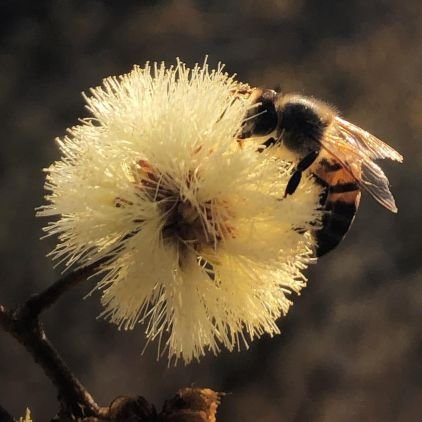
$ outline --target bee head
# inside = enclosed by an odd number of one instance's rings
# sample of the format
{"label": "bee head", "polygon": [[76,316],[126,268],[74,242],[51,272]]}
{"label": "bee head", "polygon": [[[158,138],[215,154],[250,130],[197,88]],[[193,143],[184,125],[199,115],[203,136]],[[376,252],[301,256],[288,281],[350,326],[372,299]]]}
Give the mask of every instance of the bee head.
{"label": "bee head", "polygon": [[269,89],[256,89],[252,95],[252,103],[253,105],[249,110],[245,118],[243,127],[239,137],[241,139],[258,136],[256,137],[268,135],[276,129],[278,118],[275,106],[275,101],[278,95],[276,91]]}

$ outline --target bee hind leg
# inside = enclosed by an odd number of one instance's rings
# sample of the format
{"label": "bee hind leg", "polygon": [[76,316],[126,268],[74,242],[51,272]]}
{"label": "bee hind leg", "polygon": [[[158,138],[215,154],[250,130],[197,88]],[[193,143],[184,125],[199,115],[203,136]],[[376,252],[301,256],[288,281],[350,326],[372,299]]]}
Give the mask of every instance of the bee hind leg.
{"label": "bee hind leg", "polygon": [[288,195],[292,195],[296,190],[299,185],[302,176],[302,172],[309,168],[314,162],[318,156],[319,151],[312,151],[308,154],[297,164],[296,169],[289,180],[285,190],[284,198]]}
{"label": "bee hind leg", "polygon": [[296,190],[301,180],[302,174],[302,172],[296,169],[290,178],[286,187],[284,195],[284,199],[288,195],[292,195]]}

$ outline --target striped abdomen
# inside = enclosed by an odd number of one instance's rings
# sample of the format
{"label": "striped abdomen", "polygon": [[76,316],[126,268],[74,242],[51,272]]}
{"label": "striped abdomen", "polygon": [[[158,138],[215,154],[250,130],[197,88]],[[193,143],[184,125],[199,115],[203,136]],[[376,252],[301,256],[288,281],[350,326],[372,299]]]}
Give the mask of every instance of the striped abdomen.
{"label": "striped abdomen", "polygon": [[316,180],[325,190],[321,198],[321,206],[325,212],[322,221],[322,227],[315,231],[314,235],[317,243],[316,253],[318,257],[322,256],[337,246],[342,240],[348,231],[354,219],[360,200],[361,192],[355,180],[344,168],[341,164],[332,159],[332,157],[321,151],[316,163],[310,168]]}

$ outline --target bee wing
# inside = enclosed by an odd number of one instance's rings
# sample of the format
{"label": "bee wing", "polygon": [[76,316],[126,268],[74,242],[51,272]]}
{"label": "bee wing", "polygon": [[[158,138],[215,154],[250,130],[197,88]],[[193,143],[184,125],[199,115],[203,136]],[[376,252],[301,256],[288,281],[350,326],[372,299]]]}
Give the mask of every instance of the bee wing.
{"label": "bee wing", "polygon": [[394,149],[377,138],[368,132],[357,126],[337,116],[335,119],[337,128],[347,142],[359,149],[372,159],[382,159],[386,158],[401,162],[403,161],[403,156]]}
{"label": "bee wing", "polygon": [[394,198],[389,188],[389,181],[381,168],[375,163],[367,158],[362,161],[362,170],[361,180],[358,182],[360,187],[367,191],[376,201],[395,214],[398,210]]}
{"label": "bee wing", "polygon": [[[368,148],[359,148],[357,142],[352,142],[357,138],[350,139],[348,134],[341,130],[336,133],[327,134],[321,145],[333,158],[341,164],[344,168],[354,179],[360,188],[368,192],[376,201],[389,210],[396,213],[397,209],[394,198],[389,188],[389,181],[383,171],[372,159],[377,150],[372,153],[368,153]],[[392,151],[401,157],[396,151],[391,148]],[[384,154],[382,158],[387,158]]]}

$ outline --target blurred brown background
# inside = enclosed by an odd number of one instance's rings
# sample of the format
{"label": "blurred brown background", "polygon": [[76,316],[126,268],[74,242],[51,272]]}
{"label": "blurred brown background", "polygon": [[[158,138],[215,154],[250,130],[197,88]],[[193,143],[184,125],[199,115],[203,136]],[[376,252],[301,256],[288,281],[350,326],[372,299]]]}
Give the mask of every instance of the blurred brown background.
{"label": "blurred brown background", "polygon": [[[92,285],[88,283],[68,295],[43,318],[52,340],[100,404],[108,404],[117,394],[143,395],[158,405],[181,386],[207,386],[230,393],[222,402],[219,421],[265,422],[350,421],[422,421],[422,297],[421,230],[422,89],[422,3],[418,0],[402,2],[383,0],[366,1],[256,0],[100,1],[0,1],[0,112],[1,126],[0,167],[0,301],[10,306],[51,283],[59,274],[45,254],[53,247],[54,239],[40,241],[41,227],[47,222],[34,218],[34,208],[43,203],[43,168],[59,157],[53,139],[86,114],[80,92],[98,84],[104,76],[128,72],[134,63],[157,60],[174,63],[176,55],[191,65],[208,55],[212,65],[220,60],[243,81],[316,96],[336,105],[345,117],[381,137],[405,155],[405,165],[384,162],[400,210],[398,216],[389,213],[365,196],[352,230],[340,247],[308,272],[309,283],[286,319],[282,320],[283,335],[254,342],[249,351],[209,356],[197,364],[169,369],[165,360],[156,362],[154,344],[141,356],[144,341],[142,327],[130,333],[122,333],[96,317],[99,312],[98,295],[82,300]],[[44,421],[56,411],[55,390],[19,344],[0,331],[0,403],[17,416],[29,405],[36,421]]]}

